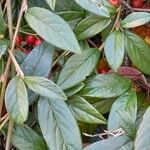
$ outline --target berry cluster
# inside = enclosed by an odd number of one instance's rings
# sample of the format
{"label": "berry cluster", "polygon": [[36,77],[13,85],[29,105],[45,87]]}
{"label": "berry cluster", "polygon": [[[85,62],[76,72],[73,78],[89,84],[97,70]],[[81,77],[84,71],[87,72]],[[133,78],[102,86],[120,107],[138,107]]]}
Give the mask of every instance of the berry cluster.
{"label": "berry cluster", "polygon": [[[150,6],[148,4],[144,3],[144,0],[131,0],[131,6],[134,8],[150,8]],[[114,6],[118,6],[120,4],[120,0],[108,0],[110,3],[111,4]]]}
{"label": "berry cluster", "polygon": [[16,46],[17,50],[22,51],[23,51],[28,55],[30,53],[31,49],[41,44],[43,40],[40,38],[36,38],[35,36],[31,35],[26,36],[25,41],[23,41],[23,39],[21,35],[18,35],[16,38]]}

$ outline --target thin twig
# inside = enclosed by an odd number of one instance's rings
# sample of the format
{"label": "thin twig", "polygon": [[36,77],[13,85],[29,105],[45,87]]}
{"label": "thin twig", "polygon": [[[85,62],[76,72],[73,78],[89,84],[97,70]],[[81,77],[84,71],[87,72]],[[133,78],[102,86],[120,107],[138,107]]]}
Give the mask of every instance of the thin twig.
{"label": "thin twig", "polygon": [[4,115],[0,120],[1,122],[8,117],[8,113]]}
{"label": "thin twig", "polygon": [[[9,57],[6,64],[5,70],[3,75],[4,79],[1,90],[0,99],[0,117],[1,115],[2,109],[4,96],[7,83],[9,70],[10,70],[11,61],[11,57],[9,55]],[[14,53],[15,49],[14,50],[15,46],[15,40],[17,36],[19,29],[19,28],[24,11],[27,9],[27,1],[25,0],[23,0],[19,16],[15,32],[12,43],[10,51],[13,53]],[[13,17],[11,16],[8,17],[8,19],[13,20],[11,18]],[[11,4],[11,3],[10,0],[7,1],[10,2],[10,4],[8,6],[12,5]],[[8,30],[12,31],[10,29]],[[12,34],[11,32],[9,33]],[[9,13],[10,15],[10,12]],[[11,28],[12,30],[12,27]],[[10,36],[11,38],[11,35]]]}
{"label": "thin twig", "polygon": [[12,11],[11,4],[11,0],[6,0],[7,10],[7,14],[9,29],[9,38],[12,43],[13,34],[12,25],[13,27],[12,16]]}
{"label": "thin twig", "polygon": [[1,130],[6,123],[8,122],[9,118],[9,116],[7,116],[4,121],[0,124],[0,132]]}
{"label": "thin twig", "polygon": [[98,47],[92,40],[88,39],[88,41],[90,44],[96,48],[98,48]]}
{"label": "thin twig", "polygon": [[11,141],[12,137],[13,127],[14,123],[12,119],[9,120],[8,130],[7,137],[5,150],[10,150]]}
{"label": "thin twig", "polygon": [[20,76],[23,80],[24,78],[24,74],[19,65],[16,59],[11,51],[8,51],[14,65],[18,76]]}
{"label": "thin twig", "polygon": [[66,51],[62,53],[59,57],[55,59],[52,65],[52,68],[56,65],[60,58],[64,56],[66,53],[67,55],[67,51]]}

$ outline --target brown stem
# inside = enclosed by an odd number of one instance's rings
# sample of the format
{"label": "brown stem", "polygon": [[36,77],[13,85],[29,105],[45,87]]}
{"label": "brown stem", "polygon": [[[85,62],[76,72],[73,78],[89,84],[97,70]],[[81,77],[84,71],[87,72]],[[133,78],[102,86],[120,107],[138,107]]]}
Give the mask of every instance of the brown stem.
{"label": "brown stem", "polygon": [[17,74],[18,75],[23,79],[24,79],[24,74],[19,65],[17,61],[16,60],[16,59],[11,51],[8,51],[12,61],[15,67]]}
{"label": "brown stem", "polygon": [[5,150],[10,150],[11,141],[12,137],[13,127],[14,123],[12,119],[9,120],[8,130],[6,143],[6,147]]}
{"label": "brown stem", "polygon": [[[1,115],[2,109],[4,96],[7,83],[8,79],[8,75],[10,68],[11,62],[11,58],[10,55],[7,61],[5,70],[3,76],[3,80],[4,78],[1,90],[0,99],[0,117]],[[13,39],[11,47],[10,52],[14,53],[15,49],[14,50],[15,46],[15,40],[17,36],[19,29],[19,28],[23,14],[26,9],[27,9],[27,1],[25,0],[23,0],[19,16],[16,28]],[[8,6],[11,6],[11,4],[10,0],[7,1],[10,2]],[[13,20],[10,18],[13,18],[9,16],[8,19]],[[10,37],[12,36],[11,33],[12,34],[10,31]],[[12,30],[12,25],[11,28]],[[10,28],[9,30],[11,31]]]}

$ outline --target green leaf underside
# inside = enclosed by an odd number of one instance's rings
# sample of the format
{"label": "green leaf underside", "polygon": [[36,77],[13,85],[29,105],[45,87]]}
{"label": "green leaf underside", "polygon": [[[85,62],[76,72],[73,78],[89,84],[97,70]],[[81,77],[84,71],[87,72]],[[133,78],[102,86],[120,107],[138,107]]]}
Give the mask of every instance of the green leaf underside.
{"label": "green leaf underside", "polygon": [[[100,142],[95,142],[95,143],[91,145],[86,148],[83,149],[85,150],[124,150],[120,148],[124,147],[127,143],[128,143],[132,140],[131,139],[125,136],[120,136],[118,137],[114,137],[104,140],[98,141]],[[129,148],[128,150],[130,150]]]}
{"label": "green leaf underside", "polygon": [[59,99],[46,99],[41,97],[39,102],[38,105],[38,117],[40,126],[44,137],[47,144],[50,149],[54,150],[72,150],[80,150],[82,149],[80,133],[76,122],[72,114],[65,103],[65,102]]}
{"label": "green leaf underside", "polygon": [[75,0],[77,3],[78,4],[83,8],[86,10],[91,12],[97,15],[104,17],[109,17],[110,15],[109,16],[109,11],[104,6],[101,0],[96,1],[94,0],[95,1],[91,0],[85,0],[87,1],[83,0]]}
{"label": "green leaf underside", "polygon": [[6,108],[10,116],[16,123],[21,124],[27,120],[28,114],[28,107],[29,107],[27,91],[24,83],[19,77],[16,77],[12,79],[9,83],[6,90],[5,97],[5,102]]}
{"label": "green leaf underside", "polygon": [[132,28],[143,25],[149,22],[150,20],[150,14],[146,12],[136,12],[129,14],[123,21],[122,19],[121,26],[123,28]]}
{"label": "green leaf underside", "polygon": [[134,146],[135,146],[135,150],[142,150],[140,149],[145,150],[149,150],[150,146],[150,141],[149,143],[150,135],[150,131],[149,133],[150,129],[150,123],[149,125],[150,120],[150,116],[149,118],[150,114],[150,106],[145,113],[143,117],[143,119],[137,132],[137,133]]}
{"label": "green leaf underside", "polygon": [[106,40],[105,43],[104,49],[105,55],[110,66],[114,71],[118,71],[117,70],[121,65],[123,61],[124,57],[124,34],[122,32],[118,31],[115,31],[111,33]]}

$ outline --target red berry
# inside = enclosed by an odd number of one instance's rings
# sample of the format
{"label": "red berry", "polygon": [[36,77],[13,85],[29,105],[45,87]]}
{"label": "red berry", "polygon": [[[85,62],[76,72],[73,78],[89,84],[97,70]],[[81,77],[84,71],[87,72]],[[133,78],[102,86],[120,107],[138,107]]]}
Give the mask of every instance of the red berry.
{"label": "red berry", "polygon": [[22,36],[18,35],[17,35],[16,39],[16,43],[17,45],[21,45],[22,41]]}
{"label": "red berry", "polygon": [[37,39],[34,44],[36,46],[40,45],[43,41],[42,39]]}
{"label": "red berry", "polygon": [[18,51],[22,51],[24,50],[20,47],[18,47],[17,49]]}
{"label": "red berry", "polygon": [[135,8],[142,8],[142,7],[144,4],[144,0],[132,0],[132,6]]}
{"label": "red berry", "polygon": [[120,0],[109,0],[110,3],[114,6],[118,6],[120,4]]}
{"label": "red berry", "polygon": [[98,74],[106,74],[109,70],[106,68],[100,68],[102,69],[98,69]]}
{"label": "red berry", "polygon": [[25,50],[26,55],[30,55],[29,54],[31,51],[27,49],[28,50]]}
{"label": "red berry", "polygon": [[26,43],[29,45],[34,45],[35,41],[36,41],[36,37],[32,35],[28,35],[26,38]]}

